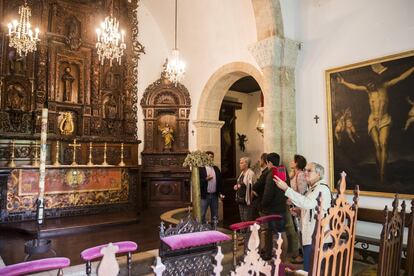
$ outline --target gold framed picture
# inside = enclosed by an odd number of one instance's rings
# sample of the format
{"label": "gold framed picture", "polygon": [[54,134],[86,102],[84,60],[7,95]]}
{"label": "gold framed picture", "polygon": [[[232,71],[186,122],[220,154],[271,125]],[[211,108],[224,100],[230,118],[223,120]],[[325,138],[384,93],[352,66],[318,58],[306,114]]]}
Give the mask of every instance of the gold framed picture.
{"label": "gold framed picture", "polygon": [[330,182],[332,186],[339,180],[341,171],[347,172],[348,190],[353,190],[355,185],[359,185],[362,195],[384,196],[389,197],[398,192],[403,198],[414,198],[414,51],[402,53],[326,70],[326,76],[330,174]]}

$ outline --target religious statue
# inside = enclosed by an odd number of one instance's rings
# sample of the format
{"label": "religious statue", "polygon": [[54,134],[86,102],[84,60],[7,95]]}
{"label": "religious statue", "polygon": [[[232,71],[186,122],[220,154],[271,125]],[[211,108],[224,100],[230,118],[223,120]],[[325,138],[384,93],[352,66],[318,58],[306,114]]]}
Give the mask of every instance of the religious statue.
{"label": "religious statue", "polygon": [[71,50],[75,50],[79,49],[80,46],[82,41],[81,40],[80,27],[80,23],[76,18],[72,17],[67,21],[66,26],[67,31],[66,32],[66,36],[65,41]]}
{"label": "religious statue", "polygon": [[9,108],[15,110],[24,110],[24,106],[25,98],[24,88],[19,84],[12,84],[7,87],[7,94],[9,95],[8,99],[8,103],[7,103]]}
{"label": "religious statue", "polygon": [[62,135],[69,135],[73,133],[74,129],[74,125],[72,113],[70,112],[64,112],[62,115],[63,118],[62,119],[59,124],[59,129]]}
{"label": "religious statue", "polygon": [[172,144],[174,140],[174,135],[173,137],[174,132],[173,128],[168,125],[170,124],[166,124],[165,127],[162,127],[158,126],[159,131],[161,131],[162,136],[164,139],[164,150],[166,150],[170,151],[172,147]]}
{"label": "religious statue", "polygon": [[62,75],[63,87],[63,101],[67,102],[71,102],[72,100],[72,85],[75,79],[70,73],[71,73],[71,69],[70,67],[66,67],[64,70],[64,74]]}
{"label": "religious statue", "polygon": [[9,72],[14,75],[24,75],[26,72],[26,61],[25,56],[18,56],[15,49],[11,49],[8,54]]}
{"label": "religious statue", "polygon": [[237,133],[238,137],[237,139],[239,143],[240,150],[243,152],[245,151],[245,145],[248,141],[247,135],[243,134]]}
{"label": "religious statue", "polygon": [[116,117],[117,111],[117,107],[116,102],[112,94],[104,103],[104,118],[115,119]]}
{"label": "religious statue", "polygon": [[111,68],[110,70],[106,73],[105,78],[104,84],[106,88],[113,89],[119,88],[120,86],[120,78],[119,74],[114,73]]}

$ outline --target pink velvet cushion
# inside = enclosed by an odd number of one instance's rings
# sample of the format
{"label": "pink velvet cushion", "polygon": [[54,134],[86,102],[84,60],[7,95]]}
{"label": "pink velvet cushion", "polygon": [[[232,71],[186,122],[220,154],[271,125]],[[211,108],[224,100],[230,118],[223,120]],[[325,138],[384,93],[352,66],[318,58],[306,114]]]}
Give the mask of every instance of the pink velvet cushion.
{"label": "pink velvet cushion", "polygon": [[230,240],[230,238],[225,234],[214,230],[206,231],[190,233],[183,234],[170,236],[166,237],[162,237],[161,240],[169,246],[173,250],[187,248],[196,246],[200,246],[215,243]]}
{"label": "pink velvet cushion", "polygon": [[290,267],[282,263],[280,263],[279,268],[279,272],[278,276],[284,276],[287,274],[285,273],[286,267],[287,267],[291,268]]}
{"label": "pink velvet cushion", "polygon": [[70,261],[68,258],[60,257],[56,257],[54,258],[49,258],[20,263],[11,265],[4,267],[0,268],[0,275],[14,276],[21,275],[26,275],[30,273],[33,273],[45,271],[57,269],[68,267],[70,265]]}
{"label": "pink velvet cushion", "polygon": [[[101,245],[83,250],[81,253],[81,258],[85,261],[89,261],[103,256],[101,253],[101,249],[107,246],[109,244],[103,244],[105,245]],[[116,242],[111,244],[118,246],[119,248],[117,252],[115,253],[122,253],[131,252],[137,250],[137,245],[135,242],[129,241],[124,241],[120,242]]]}
{"label": "pink velvet cushion", "polygon": [[268,223],[266,222],[273,221],[278,221],[282,219],[282,216],[278,215],[270,215],[266,216],[263,216],[256,219],[256,222],[259,224]]}
{"label": "pink velvet cushion", "polygon": [[229,226],[232,231],[236,231],[240,230],[245,229],[254,224],[255,223],[257,222],[255,221],[244,221],[246,222],[241,222],[233,224]]}

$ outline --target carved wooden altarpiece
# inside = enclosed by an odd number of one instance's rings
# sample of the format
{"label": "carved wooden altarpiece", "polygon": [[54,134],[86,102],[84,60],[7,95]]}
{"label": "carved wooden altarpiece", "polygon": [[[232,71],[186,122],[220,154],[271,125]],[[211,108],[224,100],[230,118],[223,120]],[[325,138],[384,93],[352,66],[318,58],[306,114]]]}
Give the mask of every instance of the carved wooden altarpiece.
{"label": "carved wooden altarpiece", "polygon": [[[31,24],[40,28],[40,42],[37,46],[37,51],[26,56],[18,56],[14,48],[8,47],[7,23],[18,17],[18,7],[23,4],[23,0],[0,0],[0,16],[2,23],[0,34],[0,165],[3,175],[21,175],[20,170],[33,170],[36,166],[36,144],[40,137],[40,116],[42,108],[48,107],[48,131],[47,160],[48,168],[57,161],[63,166],[53,168],[53,174],[65,178],[68,172],[77,168],[71,166],[74,147],[69,146],[75,138],[81,145],[77,155],[77,164],[85,167],[89,160],[89,142],[93,143],[92,158],[93,164],[102,164],[104,157],[104,143],[107,143],[107,162],[115,168],[120,161],[121,144],[124,143],[124,157],[125,167],[118,167],[119,185],[126,179],[129,191],[125,200],[125,191],[119,190],[119,196],[115,196],[126,206],[135,205],[137,200],[135,192],[138,186],[137,157],[138,148],[137,131],[137,81],[139,55],[144,52],[144,48],[138,41],[138,21],[137,16],[138,0],[113,0],[113,14],[120,22],[120,28],[126,30],[125,42],[127,46],[120,66],[116,61],[112,67],[107,60],[103,66],[99,62],[95,45],[97,40],[95,30],[100,23],[110,12],[112,0],[27,0],[32,10]],[[3,177],[1,183],[2,199],[13,197],[14,203],[2,201],[2,211],[1,220],[23,219],[33,217],[33,207],[34,195],[11,194],[10,187],[22,184]],[[73,200],[66,205],[58,204],[60,208],[67,208],[68,214],[79,213],[83,207],[100,205],[104,211],[109,207],[102,204],[114,202],[108,197],[115,195],[94,189],[88,190],[89,196],[73,187],[72,199],[80,196],[84,201]],[[87,178],[97,172],[107,168],[88,165],[87,171],[79,170]],[[10,160],[14,153],[15,169],[9,168]],[[46,203],[54,206],[46,194]],[[48,212],[59,216],[60,212]],[[16,145],[12,151],[13,140]]]}
{"label": "carved wooden altarpiece", "polygon": [[[162,72],[161,78],[153,83],[145,90],[141,103],[144,115],[144,149],[142,153],[143,177],[147,202],[153,205],[181,205],[189,202],[190,198],[190,184],[189,186],[190,173],[188,169],[182,166],[185,158],[188,153],[188,127],[191,104],[190,96],[188,91],[180,82],[176,86],[167,79]],[[166,138],[166,135],[172,135],[172,142],[170,143],[171,136]],[[165,133],[166,128],[171,133]]]}

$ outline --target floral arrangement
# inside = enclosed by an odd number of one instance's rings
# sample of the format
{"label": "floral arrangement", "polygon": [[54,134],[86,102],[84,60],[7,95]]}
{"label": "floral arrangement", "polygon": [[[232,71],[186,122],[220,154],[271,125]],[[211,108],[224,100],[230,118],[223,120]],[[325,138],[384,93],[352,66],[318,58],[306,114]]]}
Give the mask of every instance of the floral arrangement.
{"label": "floral arrangement", "polygon": [[198,167],[211,166],[213,165],[213,161],[206,153],[199,150],[195,150],[197,151],[190,152],[186,157],[183,164],[184,167]]}

